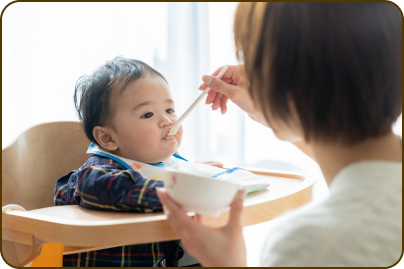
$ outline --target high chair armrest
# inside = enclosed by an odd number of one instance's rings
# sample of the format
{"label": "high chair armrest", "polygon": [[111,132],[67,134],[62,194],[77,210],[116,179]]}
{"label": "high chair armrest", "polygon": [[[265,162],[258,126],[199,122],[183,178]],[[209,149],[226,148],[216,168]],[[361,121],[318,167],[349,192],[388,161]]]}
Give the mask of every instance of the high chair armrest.
{"label": "high chair armrest", "polygon": [[3,228],[34,236],[46,242],[54,242],[69,245],[82,247],[97,246],[115,246],[133,244],[139,244],[160,241],[172,240],[178,238],[165,221],[166,217],[163,213],[152,213],[110,212],[90,210],[76,205],[69,205],[67,206],[50,207],[23,212],[24,211],[11,211],[3,213],[2,224]]}

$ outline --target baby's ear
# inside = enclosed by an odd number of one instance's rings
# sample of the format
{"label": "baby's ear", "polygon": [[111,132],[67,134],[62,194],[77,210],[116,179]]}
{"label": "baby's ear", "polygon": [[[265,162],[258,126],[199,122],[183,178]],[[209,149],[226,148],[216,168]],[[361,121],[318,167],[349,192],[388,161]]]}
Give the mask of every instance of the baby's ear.
{"label": "baby's ear", "polygon": [[93,128],[93,136],[99,145],[103,148],[110,151],[114,151],[118,149],[118,146],[113,139],[110,132],[112,132],[110,130],[105,127],[97,126]]}

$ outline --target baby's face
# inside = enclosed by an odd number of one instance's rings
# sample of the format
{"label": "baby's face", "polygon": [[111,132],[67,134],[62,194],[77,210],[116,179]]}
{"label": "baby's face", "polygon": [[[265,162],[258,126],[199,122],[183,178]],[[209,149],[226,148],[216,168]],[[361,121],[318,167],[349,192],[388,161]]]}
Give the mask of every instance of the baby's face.
{"label": "baby's face", "polygon": [[113,123],[115,133],[114,138],[118,148],[114,153],[118,155],[129,159],[147,163],[157,163],[165,160],[174,154],[177,150],[180,144],[182,136],[182,126],[178,131],[171,139],[166,139],[166,137],[172,127],[177,121],[178,117],[175,111],[175,106],[167,84],[163,79],[156,77],[149,76],[140,79],[128,86],[121,95],[116,105],[114,122]]}

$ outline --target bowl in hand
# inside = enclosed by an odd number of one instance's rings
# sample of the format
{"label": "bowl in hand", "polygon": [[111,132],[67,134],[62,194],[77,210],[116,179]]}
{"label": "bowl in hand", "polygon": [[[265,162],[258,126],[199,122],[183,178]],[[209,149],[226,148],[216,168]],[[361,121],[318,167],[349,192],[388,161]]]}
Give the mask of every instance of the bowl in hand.
{"label": "bowl in hand", "polygon": [[174,201],[181,205],[182,208],[187,211],[192,211],[198,214],[218,217],[220,213],[228,210],[231,203],[240,187],[240,185],[218,179],[187,173],[175,171],[168,171],[167,179],[164,184],[168,194]]}

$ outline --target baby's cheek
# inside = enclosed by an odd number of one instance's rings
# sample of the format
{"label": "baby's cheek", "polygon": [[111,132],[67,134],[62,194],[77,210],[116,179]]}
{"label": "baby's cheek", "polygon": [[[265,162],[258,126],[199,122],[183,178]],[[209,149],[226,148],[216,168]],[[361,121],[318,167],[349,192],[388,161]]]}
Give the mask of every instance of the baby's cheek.
{"label": "baby's cheek", "polygon": [[143,135],[145,143],[150,147],[151,146],[153,147],[159,144],[161,139],[162,139],[162,135],[160,131],[155,128],[147,128],[145,129],[144,130]]}
{"label": "baby's cheek", "polygon": [[135,149],[137,151],[147,152],[151,150],[154,146],[156,143],[157,135],[157,131],[153,128],[147,126],[142,125],[138,126],[137,126],[136,130],[134,130],[135,134],[134,135],[134,139],[131,140],[137,145],[132,145]]}

